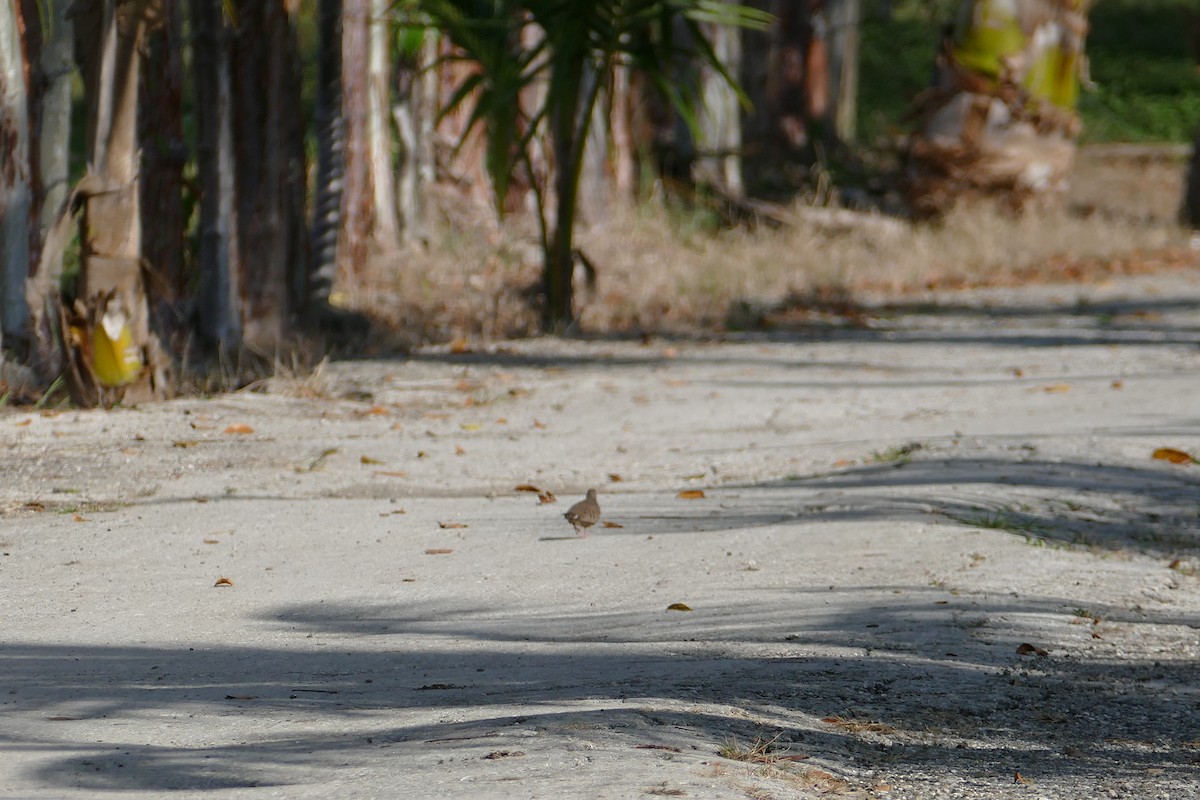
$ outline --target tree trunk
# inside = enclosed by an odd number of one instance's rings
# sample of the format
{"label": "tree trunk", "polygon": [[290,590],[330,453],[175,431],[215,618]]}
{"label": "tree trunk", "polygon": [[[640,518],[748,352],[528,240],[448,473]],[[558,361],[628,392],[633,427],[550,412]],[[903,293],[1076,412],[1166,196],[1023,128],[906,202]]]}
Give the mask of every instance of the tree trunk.
{"label": "tree trunk", "polygon": [[146,293],[142,275],[141,227],[137,131],[140,55],[150,0],[126,0],[118,10],[116,0],[93,0],[76,8],[77,53],[81,62],[88,111],[87,140],[90,173],[103,188],[84,197],[81,239],[81,268],[77,296],[84,309],[84,324],[89,337],[90,353],[86,366],[101,386],[114,390],[94,392],[89,377],[76,386],[78,400],[103,402],[123,396],[134,401],[165,395],[165,360],[151,331]]}
{"label": "tree trunk", "polygon": [[231,83],[234,95],[234,149],[237,187],[238,245],[242,268],[239,295],[243,346],[263,355],[276,353],[285,334],[289,333],[307,272],[307,231],[304,221],[306,184],[302,121],[301,80],[296,34],[286,0],[244,0],[239,7],[231,67]]}
{"label": "tree trunk", "polygon": [[[708,183],[720,189],[723,193],[736,197],[745,194],[741,163],[742,139],[741,108],[737,91],[714,69],[708,68],[703,70],[701,77],[701,89],[704,112],[699,117],[700,130],[695,178],[698,183]],[[741,30],[733,26],[705,25],[705,34],[711,43],[714,52],[730,75],[737,74],[742,55]]]}
{"label": "tree trunk", "polygon": [[[63,212],[68,193],[71,119],[72,113],[71,85],[75,69],[73,20],[68,0],[52,0],[47,5],[47,30],[39,31],[36,76],[31,82],[30,112],[32,117],[31,165],[33,175],[34,203],[38,210],[38,222],[30,242],[31,276],[26,292],[31,320],[30,334],[34,361],[47,381],[61,374],[63,365],[54,341],[52,320],[57,321],[57,296],[62,273],[62,250],[52,245],[45,253],[48,238]],[[27,0],[26,7],[38,5]]]}
{"label": "tree trunk", "polygon": [[338,239],[341,226],[341,209],[344,173],[344,127],[342,113],[342,0],[318,0],[318,70],[314,113],[317,158],[313,218],[310,230],[312,264],[305,307],[314,321],[329,304],[330,295],[337,272]]}
{"label": "tree trunk", "polygon": [[1193,142],[1193,149],[1183,205],[1181,211],[1181,223],[1193,229],[1200,229],[1200,128],[1198,128]]}
{"label": "tree trunk", "polygon": [[392,75],[389,54],[389,13],[394,0],[370,0],[370,18],[368,24],[368,48],[367,81],[368,95],[367,140],[369,145],[373,196],[373,238],[375,246],[384,253],[394,253],[399,247],[400,239],[395,174],[392,156],[392,142],[390,116]]}
{"label": "tree trunk", "polygon": [[829,37],[829,72],[831,87],[833,133],[837,141],[844,143],[852,142],[856,136],[859,52],[861,9],[861,0],[824,0],[830,30]]}
{"label": "tree trunk", "polygon": [[943,43],[937,65],[937,84],[917,101],[918,130],[908,139],[908,201],[916,217],[935,217],[947,211],[961,196],[990,195],[999,197],[1015,212],[1035,200],[1054,202],[1063,197],[1074,158],[1075,141],[1081,126],[1075,107],[1087,28],[1087,0],[1074,8],[1057,0],[963,0],[953,38]]}
{"label": "tree trunk", "polygon": [[183,135],[182,113],[183,78],[182,55],[183,51],[180,0],[161,0],[161,19],[156,19],[147,34],[146,55],[147,65],[141,87],[139,122],[142,151],[141,175],[143,208],[153,209],[153,224],[143,225],[142,246],[146,262],[155,280],[152,288],[157,300],[174,305],[187,294],[183,247],[184,233],[182,174],[190,153]]}
{"label": "tree trunk", "polygon": [[339,263],[342,274],[353,275],[362,270],[367,259],[372,228],[372,210],[373,200],[371,146],[368,136],[368,122],[370,101],[368,81],[369,43],[368,29],[371,0],[343,0],[342,37],[342,112],[345,123],[344,178],[341,213],[342,228],[339,245]]}
{"label": "tree trunk", "polygon": [[20,34],[19,11],[15,0],[0,0],[0,343],[7,338],[9,347],[24,337],[28,315],[24,289],[29,270],[30,217],[32,200],[29,163],[29,137],[26,84]]}
{"label": "tree trunk", "polygon": [[398,210],[405,242],[428,242],[429,233],[422,193],[423,188],[431,186],[435,180],[434,139],[438,108],[438,72],[433,66],[438,59],[439,37],[437,30],[430,28],[425,30],[419,45],[402,54],[396,71],[399,90],[393,113],[401,152],[398,182]]}
{"label": "tree trunk", "polygon": [[199,285],[197,295],[197,322],[201,336],[212,346],[230,352],[235,351],[241,340],[241,321],[238,300],[241,266],[239,252],[232,125],[233,107],[230,60],[231,32],[223,20],[222,0],[191,0],[191,23],[193,31],[193,67],[198,148],[197,155],[200,188],[199,251]]}

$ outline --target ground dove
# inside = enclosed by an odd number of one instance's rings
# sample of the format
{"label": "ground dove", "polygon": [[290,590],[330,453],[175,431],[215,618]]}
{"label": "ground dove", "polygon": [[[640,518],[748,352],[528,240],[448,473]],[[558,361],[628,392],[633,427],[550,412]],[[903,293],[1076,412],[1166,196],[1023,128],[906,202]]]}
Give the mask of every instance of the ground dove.
{"label": "ground dove", "polygon": [[577,534],[583,529],[582,535],[586,536],[586,529],[597,523],[601,515],[601,511],[597,501],[597,492],[595,488],[587,490],[585,499],[574,504],[568,511],[564,513],[564,517],[571,523]]}

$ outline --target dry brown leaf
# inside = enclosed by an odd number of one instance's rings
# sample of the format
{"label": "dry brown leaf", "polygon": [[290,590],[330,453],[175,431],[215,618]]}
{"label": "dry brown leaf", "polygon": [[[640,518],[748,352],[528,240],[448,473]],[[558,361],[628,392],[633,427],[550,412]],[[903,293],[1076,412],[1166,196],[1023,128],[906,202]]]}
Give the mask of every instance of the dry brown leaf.
{"label": "dry brown leaf", "polygon": [[1072,387],[1068,384],[1060,383],[1058,384],[1054,384],[1043,387],[1042,391],[1046,393],[1065,393],[1070,391]]}
{"label": "dry brown leaf", "polygon": [[75,513],[72,517],[75,522],[83,522],[90,521],[90,519],[83,516],[81,514]]}
{"label": "dry brown leaf", "polygon": [[188,448],[196,446],[199,442],[195,440],[177,440],[172,442],[173,447],[180,448]]}
{"label": "dry brown leaf", "polygon": [[373,473],[377,476],[381,477],[402,478],[407,477],[407,473],[405,471],[391,470],[378,470]]}
{"label": "dry brown leaf", "polygon": [[360,463],[366,465],[381,465],[385,463],[381,460],[365,455],[360,455]]}
{"label": "dry brown leaf", "polygon": [[677,498],[687,500],[702,499],[706,496],[704,490],[694,489],[686,490],[681,491],[677,494]]}
{"label": "dry brown leaf", "polygon": [[224,431],[225,434],[231,434],[244,435],[254,433],[253,429],[250,425],[243,423],[232,423]]}
{"label": "dry brown leaf", "polygon": [[556,503],[558,498],[549,490],[538,492],[539,505]]}
{"label": "dry brown leaf", "polygon": [[27,418],[23,420],[14,423],[13,422],[14,426],[23,427],[31,425],[32,421],[32,418]]}
{"label": "dry brown leaf", "polygon": [[499,417],[495,419],[495,424],[502,425],[506,425],[508,422],[507,418],[503,417]]}
{"label": "dry brown leaf", "polygon": [[1164,460],[1176,464],[1189,464],[1197,461],[1193,456],[1186,452],[1175,448],[1157,448],[1152,455],[1153,459]]}
{"label": "dry brown leaf", "polygon": [[546,429],[547,427],[546,423],[541,422],[540,420],[534,419],[532,424],[534,428],[539,429]]}
{"label": "dry brown leaf", "polygon": [[470,346],[466,339],[461,337],[453,340],[450,345],[449,352],[453,354],[464,354],[472,352]]}
{"label": "dry brown leaf", "polygon": [[540,494],[543,491],[535,485],[528,483],[518,484],[514,489],[514,491],[521,492],[528,492]]}
{"label": "dry brown leaf", "polygon": [[460,522],[449,522],[439,521],[438,525],[440,529],[460,529],[469,528],[468,524]]}
{"label": "dry brown leaf", "polygon": [[389,415],[392,411],[385,406],[376,405],[364,410],[359,410],[354,413],[358,416],[374,416]]}
{"label": "dry brown leaf", "polygon": [[623,477],[619,474],[615,473],[609,473],[608,476],[610,482],[619,482],[623,481]]}
{"label": "dry brown leaf", "polygon": [[1013,368],[1011,371],[1014,377],[1020,378],[1024,376],[1024,371],[1020,368]]}
{"label": "dry brown leaf", "polygon": [[856,460],[851,459],[839,458],[831,465],[835,468],[839,468],[851,466],[857,463]]}
{"label": "dry brown leaf", "polygon": [[1124,385],[1122,380],[1117,379],[1111,382],[1110,387],[1115,390],[1118,390],[1122,389]]}
{"label": "dry brown leaf", "polygon": [[214,584],[214,587],[231,587],[235,585],[232,580],[226,577],[219,577]]}
{"label": "dry brown leaf", "polygon": [[206,538],[202,539],[202,543],[206,544],[211,545],[219,544],[219,540],[214,538]]}
{"label": "dry brown leaf", "polygon": [[666,610],[671,611],[692,611],[693,609],[685,603],[680,602],[676,602],[669,605]]}
{"label": "dry brown leaf", "polygon": [[206,431],[214,429],[215,425],[201,424],[194,422],[190,422],[188,426],[194,430]]}
{"label": "dry brown leaf", "polygon": [[426,555],[437,555],[450,554],[454,552],[452,548],[429,548],[424,551]]}
{"label": "dry brown leaf", "polygon": [[455,455],[461,456],[466,454],[466,450],[460,445],[455,445]]}
{"label": "dry brown leaf", "polygon": [[1021,784],[1031,784],[1032,780],[1025,777],[1018,771],[1014,773],[1014,783]]}
{"label": "dry brown leaf", "polygon": [[28,501],[23,504],[23,508],[30,511],[41,512],[46,510],[46,507],[44,503],[40,501]]}
{"label": "dry brown leaf", "polygon": [[1022,655],[1033,655],[1035,654],[1040,657],[1045,657],[1050,654],[1044,649],[1028,643],[1021,643],[1016,650],[1017,654]]}
{"label": "dry brown leaf", "polygon": [[613,521],[606,520],[602,522],[602,528],[610,528],[621,529],[625,527],[621,524]]}

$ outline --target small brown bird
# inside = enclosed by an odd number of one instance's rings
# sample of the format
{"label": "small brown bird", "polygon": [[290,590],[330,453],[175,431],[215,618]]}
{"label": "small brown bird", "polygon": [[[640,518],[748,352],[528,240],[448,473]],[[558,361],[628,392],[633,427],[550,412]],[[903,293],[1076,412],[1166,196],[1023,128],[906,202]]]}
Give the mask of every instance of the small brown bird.
{"label": "small brown bird", "polygon": [[593,488],[587,490],[585,499],[574,504],[563,514],[567,521],[571,523],[576,533],[587,537],[586,529],[597,523],[602,515],[597,499],[597,490]]}

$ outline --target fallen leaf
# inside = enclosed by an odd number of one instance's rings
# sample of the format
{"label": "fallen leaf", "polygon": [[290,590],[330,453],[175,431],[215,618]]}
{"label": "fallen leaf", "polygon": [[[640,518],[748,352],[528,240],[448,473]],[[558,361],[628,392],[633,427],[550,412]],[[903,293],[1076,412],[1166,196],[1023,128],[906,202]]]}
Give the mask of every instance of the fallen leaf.
{"label": "fallen leaf", "polygon": [[1016,650],[1017,654],[1022,655],[1028,655],[1035,654],[1040,657],[1045,657],[1050,654],[1044,649],[1028,643],[1021,643]]}
{"label": "fallen leaf", "polygon": [[663,381],[665,385],[672,388],[678,388],[690,385],[690,381],[679,379],[667,379]]}
{"label": "fallen leaf", "polygon": [[188,426],[194,430],[206,431],[214,429],[215,425],[201,424],[194,422],[190,422]]}
{"label": "fallen leaf", "polygon": [[253,428],[245,423],[235,423],[228,426],[224,431],[225,434],[233,434],[244,435],[253,433]]}
{"label": "fallen leaf", "polygon": [[80,514],[76,513],[72,515],[75,522],[83,522],[90,521],[90,519],[83,516]]}
{"label": "fallen leaf", "polygon": [[503,417],[499,417],[495,419],[495,423],[499,425],[506,425],[508,422],[507,418]]}
{"label": "fallen leaf", "polygon": [[539,505],[557,503],[557,497],[550,491],[546,490],[538,493]]}
{"label": "fallen leaf", "polygon": [[702,472],[684,476],[683,480],[700,480],[706,477],[706,472]]}
{"label": "fallen leaf", "polygon": [[1184,451],[1172,448],[1158,448],[1153,452],[1152,457],[1158,460],[1164,460],[1176,464],[1190,464],[1197,460],[1191,455]]}
{"label": "fallen leaf", "polygon": [[838,458],[832,465],[833,467],[838,468],[850,466],[856,464],[856,460],[850,459]]}
{"label": "fallen leaf", "polygon": [[547,425],[539,420],[534,419],[532,424],[534,428],[539,429],[543,429],[547,428]]}
{"label": "fallen leaf", "polygon": [[380,405],[375,405],[367,409],[354,412],[358,416],[387,415],[391,413],[390,409]]}
{"label": "fallen leaf", "polygon": [[360,455],[360,463],[366,465],[381,465],[386,463],[378,459],[364,455]]}
{"label": "fallen leaf", "polygon": [[681,491],[677,494],[677,498],[687,500],[702,499],[706,496],[703,490],[695,489],[690,490],[685,490]]}
{"label": "fallen leaf", "polygon": [[621,524],[613,521],[606,520],[602,522],[602,528],[613,528],[620,529],[625,527]]}
{"label": "fallen leaf", "polygon": [[1031,784],[1033,781],[1030,779],[1025,777],[1019,772],[1014,772],[1014,783],[1021,784]]}
{"label": "fallen leaf", "polygon": [[32,418],[27,418],[23,420],[14,423],[13,422],[14,426],[23,427],[31,425],[32,421]]}
{"label": "fallen leaf", "polygon": [[1118,379],[1111,382],[1110,387],[1115,390],[1119,390],[1123,388],[1123,381]]}
{"label": "fallen leaf", "polygon": [[467,431],[477,431],[481,429],[482,425],[478,423],[461,423],[460,426],[462,430]]}
{"label": "fallen leaf", "polygon": [[431,548],[424,551],[425,555],[435,555],[450,554],[454,552],[452,548]]}
{"label": "fallen leaf", "polygon": [[214,587],[232,587],[234,584],[232,580],[225,577],[219,577],[214,584]]}
{"label": "fallen leaf", "polygon": [[1054,384],[1043,387],[1042,391],[1046,393],[1065,393],[1071,391],[1071,387],[1069,384],[1061,383],[1059,384]]}
{"label": "fallen leaf", "polygon": [[465,354],[471,352],[470,346],[467,340],[463,338],[456,338],[450,343],[449,352],[453,354]]}
{"label": "fallen leaf", "polygon": [[439,528],[444,529],[459,529],[468,528],[469,524],[458,522],[447,522],[439,521],[438,524]]}
{"label": "fallen leaf", "polygon": [[187,448],[196,446],[199,442],[195,440],[177,440],[172,442],[173,447],[180,448]]}
{"label": "fallen leaf", "polygon": [[46,511],[46,507],[44,503],[40,501],[28,501],[23,504],[23,509],[38,512]]}
{"label": "fallen leaf", "polygon": [[623,477],[619,474],[613,473],[609,473],[608,477],[611,482],[619,482],[623,481]]}
{"label": "fallen leaf", "polygon": [[1013,368],[1011,371],[1013,376],[1019,378],[1023,377],[1024,373],[1022,369],[1018,368]]}
{"label": "fallen leaf", "polygon": [[528,483],[523,483],[514,487],[514,491],[521,492],[528,492],[541,494],[542,490],[535,485]]}
{"label": "fallen leaf", "polygon": [[666,610],[671,611],[692,611],[693,609],[685,603],[677,602],[669,605]]}
{"label": "fallen leaf", "polygon": [[466,450],[460,445],[455,445],[455,454],[459,456],[466,454]]}
{"label": "fallen leaf", "polygon": [[374,472],[374,475],[382,477],[389,477],[402,478],[407,476],[407,473],[403,471],[390,471],[378,470]]}
{"label": "fallen leaf", "polygon": [[212,545],[219,544],[219,540],[212,538],[206,538],[201,541],[205,544]]}

